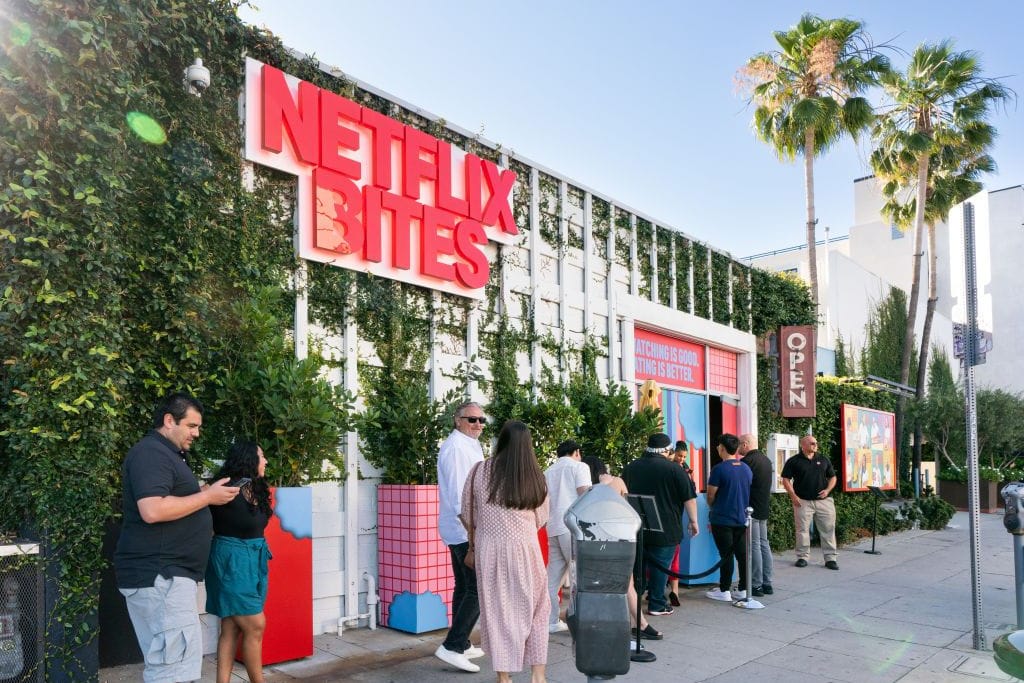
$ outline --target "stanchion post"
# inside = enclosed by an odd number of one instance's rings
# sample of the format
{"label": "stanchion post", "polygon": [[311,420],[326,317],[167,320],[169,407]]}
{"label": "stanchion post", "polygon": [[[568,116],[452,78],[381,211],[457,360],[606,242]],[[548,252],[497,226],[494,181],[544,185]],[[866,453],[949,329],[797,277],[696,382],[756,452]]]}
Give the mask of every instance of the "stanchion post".
{"label": "stanchion post", "polygon": [[877,529],[877,518],[879,505],[879,501],[883,494],[879,488],[873,486],[869,488],[874,498],[875,503],[873,513],[872,538],[872,545],[870,550],[864,550],[865,554],[880,555],[882,551],[877,551],[875,547],[876,543]]}

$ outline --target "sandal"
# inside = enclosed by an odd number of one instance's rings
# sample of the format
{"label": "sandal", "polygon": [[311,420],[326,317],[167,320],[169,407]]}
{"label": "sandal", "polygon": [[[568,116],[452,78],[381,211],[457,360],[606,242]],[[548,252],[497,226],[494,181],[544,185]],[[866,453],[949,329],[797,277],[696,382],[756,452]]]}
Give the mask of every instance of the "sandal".
{"label": "sandal", "polygon": [[[644,639],[653,640],[660,640],[664,637],[662,633],[655,629],[652,625],[649,624],[641,630],[640,633]],[[633,628],[631,631],[633,636],[637,637],[637,629]]]}

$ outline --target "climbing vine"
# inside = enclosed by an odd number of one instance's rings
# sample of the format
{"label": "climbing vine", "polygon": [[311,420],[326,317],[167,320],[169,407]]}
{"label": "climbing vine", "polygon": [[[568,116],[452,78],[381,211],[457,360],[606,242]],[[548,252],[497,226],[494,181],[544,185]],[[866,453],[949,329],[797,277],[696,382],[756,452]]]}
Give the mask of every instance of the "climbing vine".
{"label": "climbing vine", "polygon": [[694,300],[694,314],[705,319],[710,319],[711,294],[710,287],[708,280],[709,275],[708,262],[708,249],[704,244],[691,242]]}
{"label": "climbing vine", "polygon": [[639,278],[639,292],[641,297],[650,300],[652,292],[652,277],[653,273],[652,254],[652,243],[654,227],[650,221],[637,217],[636,226],[636,236],[637,244],[636,255]]}
{"label": "climbing vine", "polygon": [[675,259],[676,267],[675,282],[677,298],[677,308],[688,313],[692,313],[690,302],[690,273],[692,266],[692,253],[691,242],[681,234],[674,235],[675,243]]}
{"label": "climbing vine", "polygon": [[658,300],[661,304],[667,306],[671,305],[671,296],[674,285],[671,274],[673,232],[661,226],[656,226],[657,248]]}
{"label": "climbing vine", "polygon": [[591,210],[592,218],[591,232],[593,239],[595,253],[607,262],[609,257],[608,250],[608,238],[611,231],[611,206],[609,202],[597,197],[593,197]]}
{"label": "climbing vine", "polygon": [[731,302],[730,293],[730,269],[731,259],[726,255],[712,250],[711,255],[711,288],[713,320],[718,323],[729,324],[731,319],[730,306]]}

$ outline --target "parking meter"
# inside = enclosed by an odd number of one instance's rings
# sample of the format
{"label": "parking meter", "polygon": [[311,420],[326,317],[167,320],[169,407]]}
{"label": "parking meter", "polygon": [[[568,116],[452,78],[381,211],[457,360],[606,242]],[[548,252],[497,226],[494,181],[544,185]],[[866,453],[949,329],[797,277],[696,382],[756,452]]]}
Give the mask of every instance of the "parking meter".
{"label": "parking meter", "polygon": [[1004,527],[1013,535],[1024,535],[1024,482],[1010,482],[1000,491],[1005,503],[1004,520]]}
{"label": "parking meter", "polygon": [[[1024,485],[1023,481],[1008,483],[1001,491],[1004,501],[1004,528],[1013,535],[1017,618],[1017,629],[1024,629]],[[1018,678],[1024,675],[1024,630],[1018,631],[1000,636],[993,642],[994,660],[1002,671]]]}
{"label": "parking meter", "polygon": [[608,486],[598,485],[583,494],[566,512],[564,520],[572,536],[571,553],[573,563],[567,621],[572,637],[577,670],[589,676],[613,676],[627,673],[630,665],[630,627],[627,599],[627,591],[635,557],[636,536],[640,526],[640,517],[620,495]]}

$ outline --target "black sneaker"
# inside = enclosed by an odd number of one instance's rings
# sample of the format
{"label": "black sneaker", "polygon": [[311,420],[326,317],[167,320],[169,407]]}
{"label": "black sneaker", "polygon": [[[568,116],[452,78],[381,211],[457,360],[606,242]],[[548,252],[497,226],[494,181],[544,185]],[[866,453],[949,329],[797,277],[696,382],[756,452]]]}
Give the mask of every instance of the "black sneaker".
{"label": "black sneaker", "polygon": [[755,597],[762,597],[766,594],[763,591],[762,587],[758,586],[759,587],[753,587],[752,590],[752,595]]}
{"label": "black sneaker", "polygon": [[836,561],[832,560],[833,561],[826,561],[825,563],[825,567],[831,570],[839,570],[839,567]]}
{"label": "black sneaker", "polygon": [[668,598],[670,603],[673,607],[677,607],[681,606],[680,601],[676,592],[670,592]]}
{"label": "black sneaker", "polygon": [[[657,631],[652,625],[648,624],[645,628],[640,631],[643,639],[652,640],[662,640],[664,636],[661,632]],[[634,627],[631,631],[634,638],[637,636],[637,631]]]}
{"label": "black sneaker", "polygon": [[798,567],[806,567],[808,564],[806,559],[800,558],[795,562],[795,566]]}
{"label": "black sneaker", "polygon": [[761,589],[765,595],[772,595],[774,591],[773,592],[773,587],[769,584],[762,584]]}

